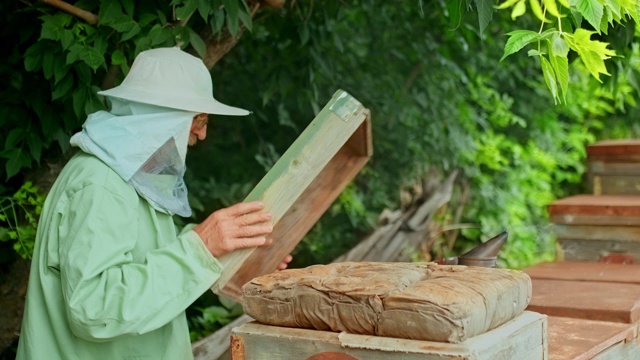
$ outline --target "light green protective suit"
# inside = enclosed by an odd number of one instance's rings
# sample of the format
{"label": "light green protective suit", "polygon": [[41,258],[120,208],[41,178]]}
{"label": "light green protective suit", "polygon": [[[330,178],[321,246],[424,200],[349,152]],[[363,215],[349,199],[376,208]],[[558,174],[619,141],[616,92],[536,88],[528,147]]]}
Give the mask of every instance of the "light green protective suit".
{"label": "light green protective suit", "polygon": [[40,221],[32,264],[24,318],[17,359],[51,360],[136,359],[191,359],[192,355],[185,310],[217,280],[222,266],[210,253],[194,231],[186,230],[178,235],[170,215],[158,211],[137,194],[133,186],[93,155],[80,152],[64,168],[47,198]]}

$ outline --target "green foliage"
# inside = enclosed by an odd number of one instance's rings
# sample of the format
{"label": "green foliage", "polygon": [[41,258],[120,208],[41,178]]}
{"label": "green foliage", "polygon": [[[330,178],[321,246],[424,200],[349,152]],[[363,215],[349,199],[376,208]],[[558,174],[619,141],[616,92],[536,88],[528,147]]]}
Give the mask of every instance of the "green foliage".
{"label": "green foliage", "polygon": [[22,186],[16,193],[11,196],[4,196],[0,197],[0,242],[5,242],[11,244],[16,253],[25,259],[30,259],[32,255],[35,242],[36,231],[40,213],[41,213],[45,198],[31,182],[26,182]]}
{"label": "green foliage", "polygon": [[190,337],[192,342],[204,337],[224,326],[243,313],[242,306],[239,304],[225,298],[220,297],[216,303],[217,304],[204,307],[194,307],[193,311],[197,312],[197,315],[190,316],[189,319]]}
{"label": "green foliage", "polygon": [[[504,48],[503,59],[530,44],[537,44],[536,49],[529,51],[529,56],[538,57],[545,82],[556,103],[566,103],[569,79],[569,53],[572,49],[594,78],[601,82],[600,74],[609,75],[604,61],[618,55],[615,50],[609,48],[609,43],[590,39],[595,34],[607,34],[613,25],[634,27],[638,17],[638,6],[636,2],[625,0],[610,0],[606,1],[590,0],[575,0],[568,2],[564,0],[545,0],[541,3],[537,0],[530,0],[532,12],[541,22],[540,31],[517,30],[509,33],[510,38]],[[512,9],[511,16],[513,20],[526,13],[526,0],[504,0],[497,9]],[[593,30],[583,28],[583,18],[587,21]],[[552,16],[554,22],[546,17],[547,13]]]}

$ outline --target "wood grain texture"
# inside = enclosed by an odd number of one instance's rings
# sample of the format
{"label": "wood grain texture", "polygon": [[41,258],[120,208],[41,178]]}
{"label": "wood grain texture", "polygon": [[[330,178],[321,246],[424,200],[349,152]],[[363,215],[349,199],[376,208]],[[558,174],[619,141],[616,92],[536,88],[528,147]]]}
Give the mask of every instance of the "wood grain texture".
{"label": "wood grain texture", "polygon": [[533,279],[562,280],[578,281],[601,282],[635,284],[640,285],[640,265],[636,264],[611,264],[588,262],[565,261],[563,262],[547,262],[538,264],[523,270]]}
{"label": "wood grain texture", "polygon": [[452,344],[331,332],[271,326],[251,322],[233,330],[233,336],[243,338],[246,359],[306,359],[320,353],[332,352],[361,359],[382,360],[439,360],[443,359],[474,360],[506,360],[547,359],[546,316],[531,312],[526,312],[497,328],[458,344]]}
{"label": "wood grain texture", "polygon": [[[626,340],[634,340],[637,336],[637,326],[633,324],[628,324],[561,317],[549,316],[548,321],[548,333],[549,355],[549,360],[589,360],[611,348],[617,345],[624,345]],[[625,358],[608,358],[612,360],[619,360]]]}
{"label": "wood grain texture", "polygon": [[533,289],[533,294],[527,310],[541,313],[551,316],[555,316],[624,323],[636,323],[640,318],[640,285],[619,283],[593,282],[558,280],[532,279]]}
{"label": "wood grain texture", "polygon": [[370,117],[368,109],[347,93],[339,90],[247,197],[245,201],[261,200],[265,205],[265,209],[271,212],[274,230],[271,236],[272,246],[239,250],[221,257],[220,261],[225,269],[221,277],[212,288],[214,292],[236,299],[240,298],[242,285],[252,278],[274,271],[282,259],[291,252],[296,245],[317,221],[344,188],[360,170],[372,155],[372,146]]}

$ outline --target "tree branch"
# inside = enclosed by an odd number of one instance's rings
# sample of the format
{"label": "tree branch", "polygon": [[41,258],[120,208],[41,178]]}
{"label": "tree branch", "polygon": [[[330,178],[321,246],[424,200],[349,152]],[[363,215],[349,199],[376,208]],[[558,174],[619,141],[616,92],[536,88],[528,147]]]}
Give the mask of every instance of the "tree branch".
{"label": "tree branch", "polygon": [[82,19],[88,23],[92,25],[98,25],[98,16],[92,13],[60,0],[41,0],[45,3],[62,10]]}

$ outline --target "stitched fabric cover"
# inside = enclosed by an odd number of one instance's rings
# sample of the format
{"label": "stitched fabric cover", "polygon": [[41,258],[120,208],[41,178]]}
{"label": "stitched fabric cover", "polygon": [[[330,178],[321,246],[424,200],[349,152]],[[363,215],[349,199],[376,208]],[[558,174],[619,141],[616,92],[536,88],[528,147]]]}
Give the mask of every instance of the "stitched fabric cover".
{"label": "stitched fabric cover", "polygon": [[289,269],[256,278],[244,285],[242,302],[245,312],[259,322],[272,325],[412,339],[457,343],[494,328],[510,320],[524,311],[531,298],[531,281],[528,275],[516,270],[417,263],[344,262],[325,265],[316,265],[301,269]]}

